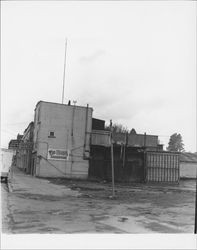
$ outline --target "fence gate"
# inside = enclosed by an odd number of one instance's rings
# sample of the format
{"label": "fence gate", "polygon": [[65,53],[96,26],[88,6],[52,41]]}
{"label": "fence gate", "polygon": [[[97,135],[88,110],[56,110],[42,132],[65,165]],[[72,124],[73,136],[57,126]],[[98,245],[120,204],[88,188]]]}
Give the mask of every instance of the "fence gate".
{"label": "fence gate", "polygon": [[179,153],[169,152],[164,151],[160,152],[146,152],[146,181],[149,182],[179,182],[180,172]]}

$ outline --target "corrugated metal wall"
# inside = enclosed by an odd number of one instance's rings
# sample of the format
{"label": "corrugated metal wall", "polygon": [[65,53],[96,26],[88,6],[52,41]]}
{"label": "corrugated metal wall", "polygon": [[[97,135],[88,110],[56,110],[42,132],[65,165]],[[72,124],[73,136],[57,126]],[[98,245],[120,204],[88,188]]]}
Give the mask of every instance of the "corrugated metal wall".
{"label": "corrugated metal wall", "polygon": [[178,153],[171,152],[167,152],[163,151],[164,152],[146,152],[146,181],[149,182],[178,182],[180,177],[179,171],[180,171],[179,157]]}

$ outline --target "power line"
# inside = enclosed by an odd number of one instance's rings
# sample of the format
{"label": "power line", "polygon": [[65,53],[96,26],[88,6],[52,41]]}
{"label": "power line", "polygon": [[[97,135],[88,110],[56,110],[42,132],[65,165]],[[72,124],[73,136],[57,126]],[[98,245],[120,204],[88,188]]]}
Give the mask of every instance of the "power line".
{"label": "power line", "polygon": [[2,132],[14,135],[15,136],[16,136],[16,132],[15,135],[13,131],[13,133],[3,129],[1,129]]}
{"label": "power line", "polygon": [[25,122],[11,123],[4,124],[5,126],[9,126],[16,125],[29,123],[29,121],[25,121]]}

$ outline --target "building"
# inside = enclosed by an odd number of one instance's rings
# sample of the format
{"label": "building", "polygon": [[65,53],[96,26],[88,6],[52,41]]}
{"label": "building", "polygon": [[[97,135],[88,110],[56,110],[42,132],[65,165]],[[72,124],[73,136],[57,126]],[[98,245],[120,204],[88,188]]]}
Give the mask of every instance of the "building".
{"label": "building", "polygon": [[25,130],[17,150],[16,153],[16,164],[19,168],[23,169],[26,173],[31,174],[32,174],[32,159],[33,141],[34,128],[34,124],[32,121]]}
{"label": "building", "polygon": [[25,143],[26,142],[33,142],[33,138],[34,126],[34,122],[32,121],[25,130],[22,137],[22,141]]}
{"label": "building", "polygon": [[[92,119],[93,109],[87,105],[86,107],[73,105],[68,105],[49,102],[39,101],[35,107],[34,122],[31,122],[25,131],[19,146],[17,157],[17,165],[29,174],[39,177],[66,178],[75,178],[86,179],[89,177],[95,177],[107,179],[111,179],[111,132],[105,129],[105,121],[94,118]],[[114,160],[115,180],[130,181],[148,181],[179,182],[179,154],[170,152],[163,151],[162,146],[158,142],[158,136],[154,135],[131,133],[117,133],[113,132],[112,137],[114,153]]]}
{"label": "building", "polygon": [[[153,135],[130,133],[131,134],[123,133],[116,133],[112,133],[114,165],[114,173],[115,181],[132,182],[179,182],[179,154],[175,152],[171,152],[163,151],[163,146],[158,141],[158,136]],[[91,154],[89,172],[89,176],[93,178],[98,178],[107,180],[111,180],[111,165],[110,132],[106,131],[92,130],[91,139]]]}
{"label": "building", "polygon": [[86,179],[88,176],[90,149],[90,136],[92,128],[92,115],[93,109],[88,106],[85,107],[40,101],[36,104],[34,119],[33,143],[32,162],[33,175],[41,177],[58,177],[79,178]]}
{"label": "building", "polygon": [[92,118],[92,130],[105,130],[105,121],[103,120],[98,119],[94,118]]}
{"label": "building", "polygon": [[193,153],[183,152],[185,153],[181,153],[180,158],[180,178],[196,178],[197,174],[197,153]]}
{"label": "building", "polygon": [[17,137],[17,139],[14,139],[10,140],[9,144],[8,145],[8,149],[15,150],[17,150],[22,139],[23,135],[18,134]]}

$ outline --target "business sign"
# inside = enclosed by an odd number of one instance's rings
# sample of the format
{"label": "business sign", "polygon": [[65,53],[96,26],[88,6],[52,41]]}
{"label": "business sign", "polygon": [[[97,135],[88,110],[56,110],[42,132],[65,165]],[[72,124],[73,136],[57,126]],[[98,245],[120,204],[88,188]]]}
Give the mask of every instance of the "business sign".
{"label": "business sign", "polygon": [[53,160],[68,160],[69,158],[70,152],[69,150],[55,149],[48,149],[48,159]]}

